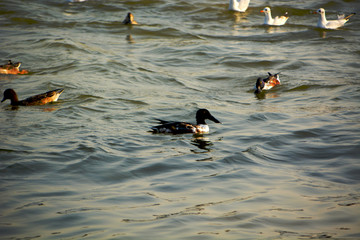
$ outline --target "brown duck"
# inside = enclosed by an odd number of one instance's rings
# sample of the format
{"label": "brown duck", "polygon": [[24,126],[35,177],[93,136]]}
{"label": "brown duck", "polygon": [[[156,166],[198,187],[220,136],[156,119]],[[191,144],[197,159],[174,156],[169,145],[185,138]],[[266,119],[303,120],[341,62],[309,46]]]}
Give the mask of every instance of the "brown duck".
{"label": "brown duck", "polygon": [[58,89],[46,92],[41,94],[35,95],[19,101],[16,92],[12,89],[6,89],[4,92],[4,96],[1,102],[4,102],[5,100],[10,99],[11,103],[11,105],[16,106],[22,106],[39,105],[43,105],[52,102],[57,101],[60,95],[64,90],[65,89]]}
{"label": "brown duck", "polygon": [[8,60],[8,63],[4,65],[0,65],[0,74],[26,74],[29,72],[26,70],[22,70],[20,71],[21,62],[12,63],[12,61],[10,60]]}

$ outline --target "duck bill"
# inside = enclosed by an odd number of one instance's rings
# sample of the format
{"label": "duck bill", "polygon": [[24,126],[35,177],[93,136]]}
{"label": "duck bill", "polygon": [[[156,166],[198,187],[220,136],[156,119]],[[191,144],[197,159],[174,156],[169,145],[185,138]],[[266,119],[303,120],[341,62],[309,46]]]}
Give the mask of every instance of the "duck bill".
{"label": "duck bill", "polygon": [[264,13],[264,10],[259,11],[262,13]]}
{"label": "duck bill", "polygon": [[216,123],[221,123],[221,122],[211,115],[210,115],[208,119]]}
{"label": "duck bill", "polygon": [[3,102],[7,99],[4,98],[0,101]]}

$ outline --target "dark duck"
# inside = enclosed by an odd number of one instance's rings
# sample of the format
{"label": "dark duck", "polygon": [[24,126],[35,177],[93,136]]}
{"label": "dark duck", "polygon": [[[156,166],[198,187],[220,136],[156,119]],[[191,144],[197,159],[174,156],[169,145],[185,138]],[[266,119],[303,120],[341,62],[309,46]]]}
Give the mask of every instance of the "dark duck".
{"label": "dark duck", "polygon": [[259,77],[256,82],[254,89],[255,89],[254,93],[256,94],[260,93],[264,90],[268,90],[272,88],[277,85],[280,85],[280,82],[279,73],[274,74],[274,75],[269,72],[268,73],[269,76],[267,78],[263,79]]}
{"label": "dark duck", "polygon": [[155,126],[151,127],[151,129],[153,133],[164,133],[181,134],[188,133],[199,134],[208,133],[209,131],[209,127],[206,123],[205,120],[207,119],[212,121],[216,123],[222,123],[213,116],[211,114],[207,109],[199,109],[196,114],[196,124],[186,123],[188,122],[177,122],[167,121],[156,119],[162,124]]}

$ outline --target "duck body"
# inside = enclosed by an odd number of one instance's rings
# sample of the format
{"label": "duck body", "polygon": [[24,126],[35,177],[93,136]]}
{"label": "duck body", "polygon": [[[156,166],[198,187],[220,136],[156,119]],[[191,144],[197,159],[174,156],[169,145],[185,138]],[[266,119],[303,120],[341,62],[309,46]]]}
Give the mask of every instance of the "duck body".
{"label": "duck body", "polygon": [[219,121],[214,117],[213,117],[207,109],[199,109],[196,114],[196,118],[197,124],[193,124],[185,122],[174,122],[157,119],[161,124],[156,126],[151,127],[151,131],[154,133],[164,133],[181,134],[190,133],[197,134],[201,134],[208,133],[209,131],[209,127],[204,120],[208,119],[216,123],[222,123]]}
{"label": "duck body", "polygon": [[41,94],[35,95],[19,101],[16,92],[12,89],[6,89],[4,92],[4,96],[1,102],[3,102],[8,99],[10,99],[11,103],[11,105],[16,106],[24,106],[39,105],[43,105],[48,103],[57,101],[60,95],[64,90],[65,89],[58,89],[46,92]]}
{"label": "duck body", "polygon": [[247,9],[249,5],[250,0],[230,0],[229,5],[229,10],[241,12],[245,12]]}
{"label": "duck body", "polygon": [[254,89],[255,90],[254,93],[256,94],[261,92],[264,90],[268,90],[272,88],[277,85],[279,85],[281,84],[279,76],[279,73],[275,74],[274,75],[269,72],[268,73],[268,77],[264,79],[260,78],[257,79]]}
{"label": "duck body", "polygon": [[12,63],[12,62],[10,59],[7,64],[3,65],[0,65],[0,74],[27,74],[28,72],[29,71],[25,70],[20,71],[21,62]]}
{"label": "duck body", "polygon": [[314,13],[318,13],[319,15],[318,21],[317,23],[317,27],[325,29],[336,29],[345,25],[346,22],[348,22],[350,17],[356,14],[354,13],[353,13],[346,17],[343,16],[345,15],[339,15],[337,20],[327,20],[326,17],[325,13],[325,9],[321,8],[320,8]]}
{"label": "duck body", "polygon": [[125,18],[122,23],[125,24],[130,25],[134,25],[138,24],[134,19],[134,15],[130,12],[128,12],[127,16]]}
{"label": "duck body", "polygon": [[289,17],[286,11],[285,15],[281,16],[277,16],[274,18],[272,18],[271,11],[272,10],[268,7],[265,7],[264,9],[259,12],[263,12],[265,15],[264,23],[265,25],[276,26],[280,26],[285,24]]}

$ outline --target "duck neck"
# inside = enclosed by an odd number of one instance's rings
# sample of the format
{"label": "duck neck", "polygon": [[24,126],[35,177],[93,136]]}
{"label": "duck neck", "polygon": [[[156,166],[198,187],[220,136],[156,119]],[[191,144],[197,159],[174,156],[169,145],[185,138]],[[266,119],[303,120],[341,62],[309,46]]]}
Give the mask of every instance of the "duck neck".
{"label": "duck neck", "polygon": [[11,105],[15,105],[13,106],[18,105],[19,105],[19,101],[17,95],[15,94],[16,95],[12,95],[10,99],[11,103]]}
{"label": "duck neck", "polygon": [[205,119],[201,118],[197,118],[196,121],[197,121],[197,125],[206,125]]}
{"label": "duck neck", "polygon": [[237,0],[230,0],[229,5],[229,9],[232,10],[237,10],[238,8],[238,4],[239,4]]}
{"label": "duck neck", "polygon": [[272,22],[273,19],[270,12],[268,13],[266,13],[265,16],[265,23],[269,23]]}
{"label": "duck neck", "polygon": [[320,14],[318,22],[320,23],[318,24],[321,24],[325,26],[327,22],[327,20],[325,14]]}

